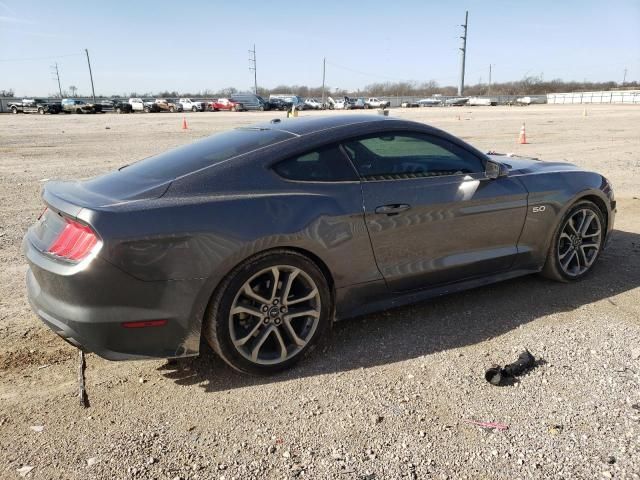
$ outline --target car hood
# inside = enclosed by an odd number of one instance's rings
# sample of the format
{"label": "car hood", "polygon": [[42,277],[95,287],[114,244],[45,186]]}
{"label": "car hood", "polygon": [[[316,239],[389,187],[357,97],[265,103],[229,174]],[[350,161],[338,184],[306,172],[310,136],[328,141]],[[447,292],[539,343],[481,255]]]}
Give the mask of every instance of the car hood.
{"label": "car hood", "polygon": [[567,162],[551,161],[543,161],[536,158],[511,155],[492,154],[488,154],[488,157],[508,167],[510,171],[517,171],[521,173],[535,173],[540,172],[581,170],[578,166]]}

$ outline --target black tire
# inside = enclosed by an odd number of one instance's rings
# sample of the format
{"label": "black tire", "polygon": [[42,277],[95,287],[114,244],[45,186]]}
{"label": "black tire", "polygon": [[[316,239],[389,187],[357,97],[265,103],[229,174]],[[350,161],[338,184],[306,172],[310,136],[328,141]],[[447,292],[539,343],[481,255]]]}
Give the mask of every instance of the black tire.
{"label": "black tire", "polygon": [[76,114],[81,114],[83,113],[82,109],[76,109]]}
{"label": "black tire", "polygon": [[[232,270],[217,288],[206,311],[203,326],[203,333],[210,346],[231,367],[243,373],[255,375],[269,375],[291,367],[311,352],[315,346],[331,327],[333,311],[333,299],[327,280],[319,267],[307,257],[297,252],[281,249],[259,254],[247,260]],[[230,310],[239,291],[250,278],[263,270],[274,266],[288,266],[299,269],[311,278],[317,288],[320,299],[320,315],[315,329],[302,349],[297,353],[279,363],[265,365],[251,361],[240,353],[233,343],[230,330]]]}
{"label": "black tire", "polygon": [[39,108],[38,109],[38,114],[43,115],[45,114],[45,112],[43,108],[41,107]]}
{"label": "black tire", "polygon": [[[591,272],[602,250],[606,234],[606,223],[604,214],[597,205],[590,201],[586,200],[582,200],[575,203],[565,214],[555,229],[553,237],[547,255],[547,259],[541,275],[549,279],[561,282],[568,282],[581,280]],[[563,269],[560,263],[559,254],[559,246],[563,229],[569,219],[582,210],[588,210],[594,213],[599,220],[601,232],[599,242],[599,247],[586,271],[576,275],[569,275]]]}
{"label": "black tire", "polygon": [[176,112],[175,111],[175,106],[174,108],[173,106],[169,108],[169,112],[172,113]]}
{"label": "black tire", "polygon": [[196,112],[197,111],[197,107],[193,106],[192,109],[193,112]]}
{"label": "black tire", "polygon": [[121,107],[117,107],[115,111],[116,111],[117,114],[121,114],[122,112],[122,111]]}
{"label": "black tire", "polygon": [[16,107],[13,107],[11,108],[12,114],[18,114],[18,109]]}
{"label": "black tire", "polygon": [[364,109],[369,109],[370,108],[369,104],[364,104]]}

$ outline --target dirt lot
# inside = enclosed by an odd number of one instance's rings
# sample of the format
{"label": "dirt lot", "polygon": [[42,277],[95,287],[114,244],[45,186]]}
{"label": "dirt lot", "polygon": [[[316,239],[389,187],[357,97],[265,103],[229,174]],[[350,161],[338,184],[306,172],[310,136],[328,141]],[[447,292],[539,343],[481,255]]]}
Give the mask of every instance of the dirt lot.
{"label": "dirt lot", "polygon": [[[182,115],[156,114],[73,116],[1,115],[0,129],[0,478],[64,479],[168,479],[329,478],[354,479],[437,478],[640,478],[640,106],[604,106],[582,106],[528,106],[392,110],[393,115],[426,122],[452,132],[481,148],[570,161],[605,174],[614,184],[619,206],[614,239],[590,277],[576,284],[562,285],[532,276],[338,324],[330,340],[294,370],[268,379],[241,377],[205,350],[199,358],[168,364],[164,360],[114,364],[89,354],[87,376],[91,407],[82,411],[76,399],[76,352],[39,323],[28,307],[24,287],[25,265],[20,244],[25,231],[43,208],[38,194],[45,179],[89,177],[208,134],[283,114],[263,113],[186,113],[189,129],[181,130]],[[495,388],[483,380],[483,370],[492,364],[512,362],[524,346],[544,361],[513,387]],[[509,425],[506,431],[479,428],[467,420],[494,421]],[[526,122],[529,145],[515,144],[522,121]]]}

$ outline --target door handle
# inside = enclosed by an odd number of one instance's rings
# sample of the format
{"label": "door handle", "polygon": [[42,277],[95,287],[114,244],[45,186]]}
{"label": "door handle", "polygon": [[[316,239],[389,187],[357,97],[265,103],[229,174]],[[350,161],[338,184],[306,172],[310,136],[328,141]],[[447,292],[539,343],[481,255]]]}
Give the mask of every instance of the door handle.
{"label": "door handle", "polygon": [[392,204],[380,206],[375,209],[375,213],[379,214],[394,215],[404,211],[408,210],[412,207],[407,204]]}

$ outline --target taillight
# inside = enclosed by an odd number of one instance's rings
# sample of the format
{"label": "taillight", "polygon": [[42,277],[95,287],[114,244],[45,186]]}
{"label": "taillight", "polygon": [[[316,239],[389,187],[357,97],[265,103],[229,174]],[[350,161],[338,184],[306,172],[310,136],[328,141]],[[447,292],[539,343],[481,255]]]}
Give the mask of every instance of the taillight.
{"label": "taillight", "polygon": [[48,249],[47,252],[56,256],[69,260],[77,262],[88,256],[97,244],[98,239],[94,231],[88,226],[67,218],[64,218],[66,224]]}

